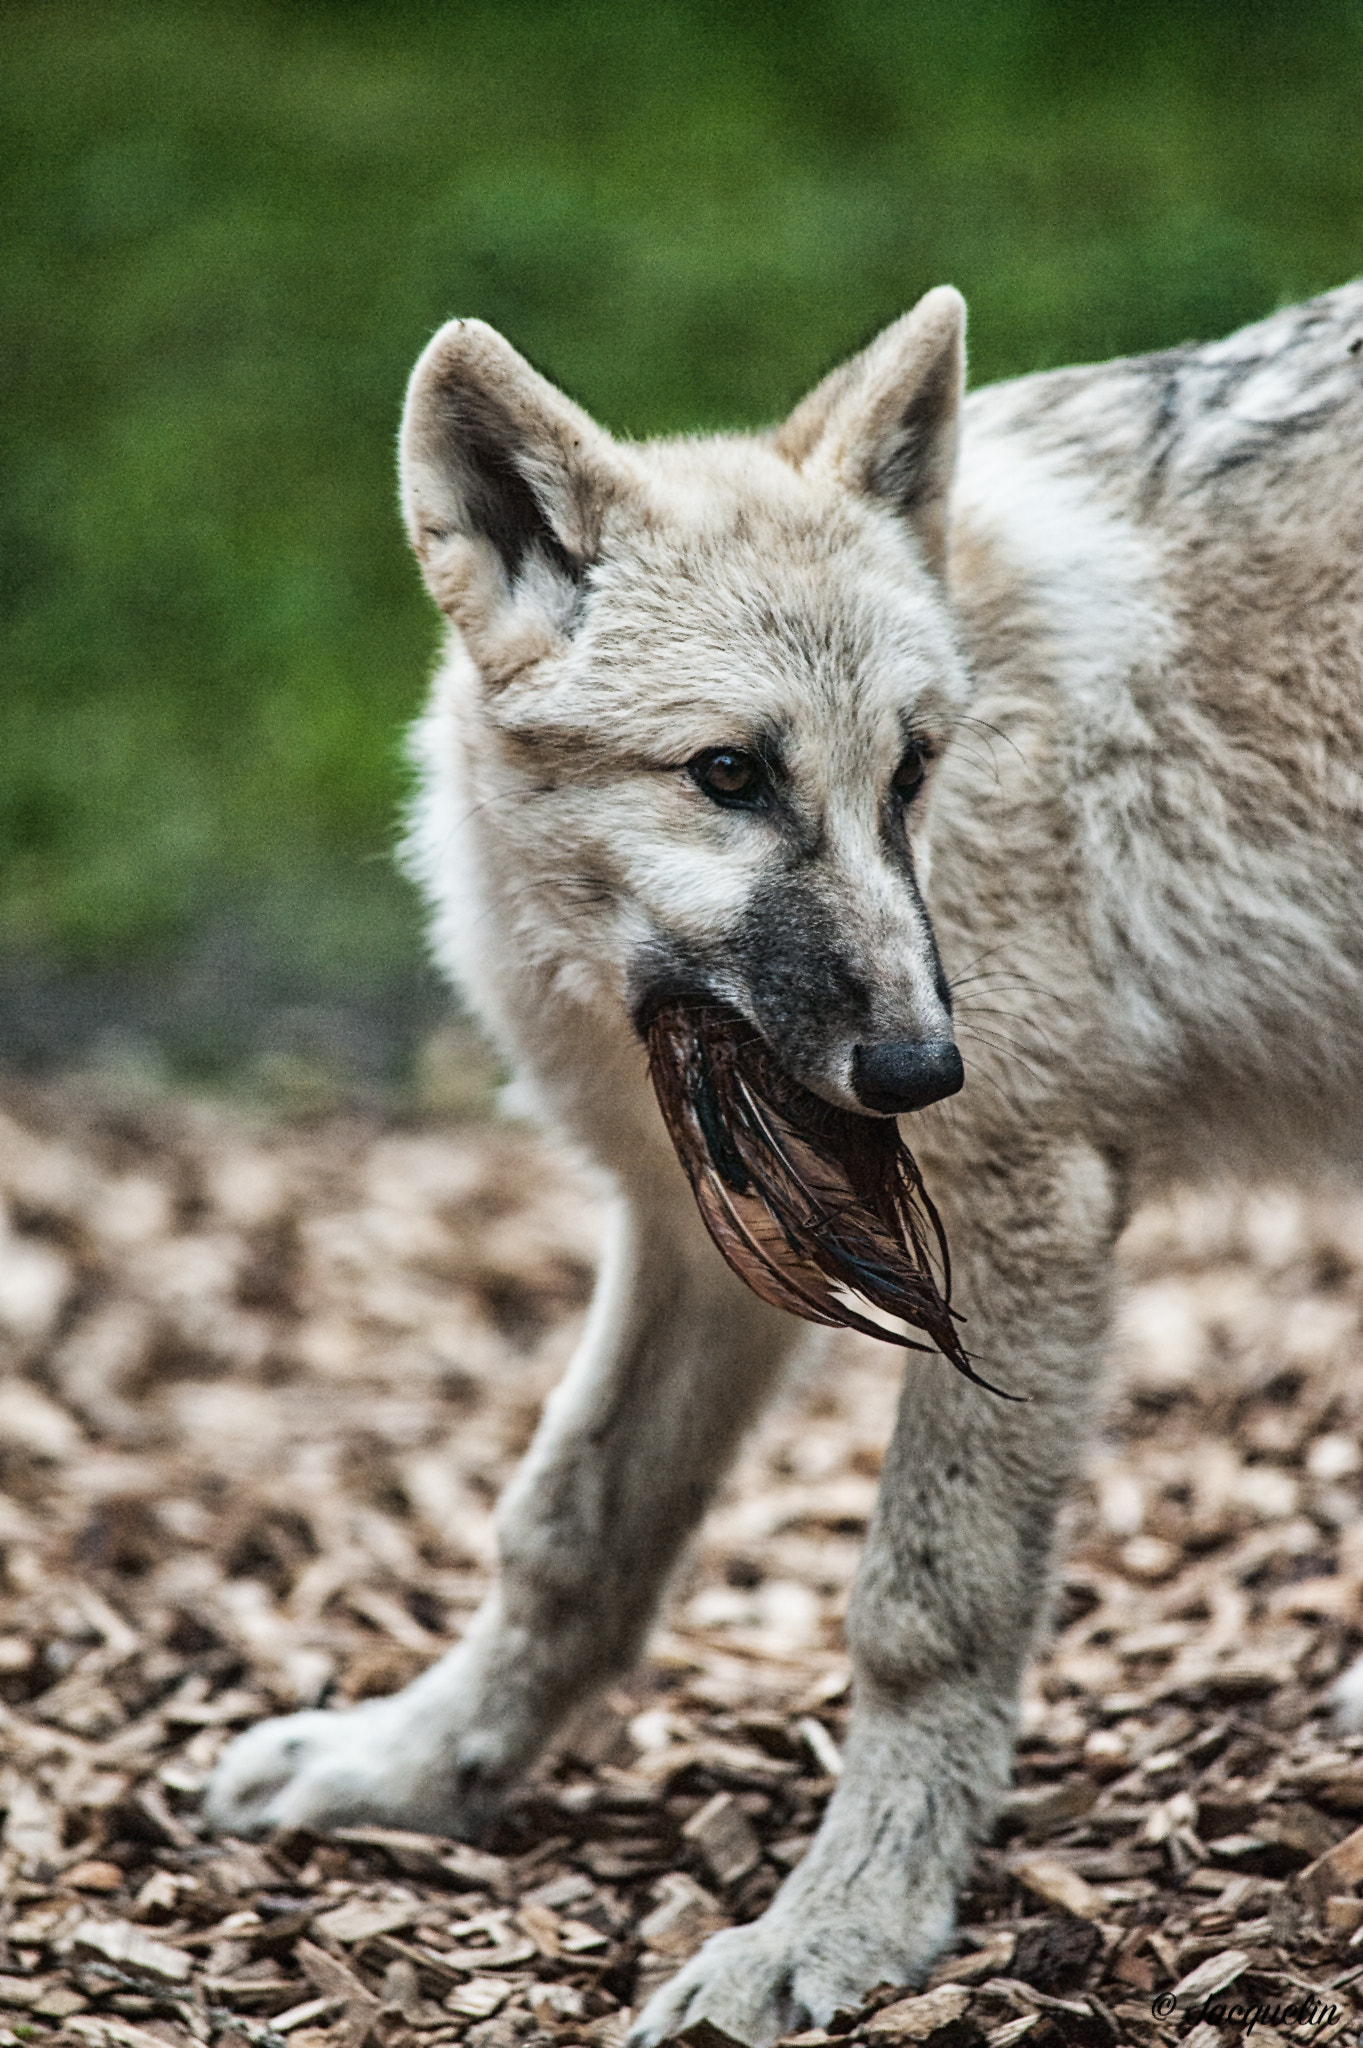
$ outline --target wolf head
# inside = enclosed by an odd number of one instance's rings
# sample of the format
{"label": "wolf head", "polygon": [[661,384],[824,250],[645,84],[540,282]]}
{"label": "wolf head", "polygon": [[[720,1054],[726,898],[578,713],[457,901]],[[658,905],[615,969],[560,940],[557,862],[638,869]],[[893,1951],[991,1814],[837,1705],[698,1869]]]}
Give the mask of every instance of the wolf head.
{"label": "wolf head", "polygon": [[477,818],[486,866],[516,881],[498,897],[499,937],[571,998],[619,1006],[642,1036],[662,1009],[709,1004],[748,1021],[793,1079],[840,1109],[884,1115],[919,1108],[961,1086],[949,994],[922,897],[933,769],[966,703],[966,680],[940,587],[963,370],[963,301],[942,287],[824,381],[775,434],[624,445],[611,438],[482,322],[452,321],[429,344],[412,377],[401,438],[403,512],[430,591],[457,631],[451,667],[465,736],[464,801]]}

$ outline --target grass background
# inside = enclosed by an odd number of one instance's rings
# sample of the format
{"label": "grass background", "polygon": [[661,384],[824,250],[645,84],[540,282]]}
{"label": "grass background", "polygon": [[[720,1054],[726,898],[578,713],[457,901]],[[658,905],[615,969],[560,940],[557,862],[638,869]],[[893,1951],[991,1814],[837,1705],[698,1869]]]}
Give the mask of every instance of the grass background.
{"label": "grass background", "polygon": [[128,1017],[199,1071],[232,1063],[272,1017],[306,1018],[337,1056],[392,1063],[434,999],[421,974],[417,911],[388,861],[404,790],[400,732],[419,702],[436,635],[395,519],[391,452],[406,371],[434,326],[452,314],[481,314],[614,429],[630,433],[765,421],[930,284],[951,279],[968,294],[975,379],[1210,335],[1363,269],[1363,0],[536,0],[103,0],[6,0],[0,90],[0,679],[0,1054],[62,1053]]}

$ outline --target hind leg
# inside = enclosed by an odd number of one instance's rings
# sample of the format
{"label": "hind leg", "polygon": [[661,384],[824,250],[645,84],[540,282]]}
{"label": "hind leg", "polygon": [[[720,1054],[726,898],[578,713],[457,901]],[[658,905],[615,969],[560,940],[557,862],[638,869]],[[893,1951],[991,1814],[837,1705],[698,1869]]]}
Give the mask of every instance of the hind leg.
{"label": "hind leg", "polygon": [[584,1339],[499,1510],[501,1577],[461,1644],[401,1693],[345,1712],[317,1711],[262,1723],[230,1746],[207,1790],[206,1814],[215,1829],[248,1836],[281,1826],[329,1827],[371,1821],[444,1833],[476,1832],[574,1707],[633,1663],[671,1566],[803,1327],[758,1301],[715,1256],[683,1189],[684,1206],[621,1207]]}
{"label": "hind leg", "polygon": [[1027,1398],[1006,1403],[959,1378],[940,1360],[911,1361],[848,1625],[856,1698],[842,1775],[812,1848],[758,1922],[717,1935],[646,2008],[635,2031],[636,2048],[658,2043],[704,2017],[755,2048],[786,2033],[825,2023],[881,1982],[909,1985],[920,1981],[953,1930],[955,1894],[1009,1773],[1019,1681],[1045,1603],[1054,1517],[1083,1446],[1107,1320],[1113,1207],[1105,1168],[1093,1152],[1074,1147],[956,1173],[963,1200],[944,1199],[970,1348],[991,1380]]}

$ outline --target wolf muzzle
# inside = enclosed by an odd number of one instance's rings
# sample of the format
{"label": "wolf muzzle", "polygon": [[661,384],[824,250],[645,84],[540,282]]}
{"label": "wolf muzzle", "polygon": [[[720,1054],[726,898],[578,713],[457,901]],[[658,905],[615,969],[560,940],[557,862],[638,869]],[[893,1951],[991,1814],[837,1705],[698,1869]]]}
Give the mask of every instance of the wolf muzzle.
{"label": "wolf muzzle", "polygon": [[957,1093],[964,1084],[964,1069],[959,1050],[951,1038],[926,1041],[901,1040],[854,1048],[851,1085],[859,1101],[869,1110],[889,1115],[913,1112]]}

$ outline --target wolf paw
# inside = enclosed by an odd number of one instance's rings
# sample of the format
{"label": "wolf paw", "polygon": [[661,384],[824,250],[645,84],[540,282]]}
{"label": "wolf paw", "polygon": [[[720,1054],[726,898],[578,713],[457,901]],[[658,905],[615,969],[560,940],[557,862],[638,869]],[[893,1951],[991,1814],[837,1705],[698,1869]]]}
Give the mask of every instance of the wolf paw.
{"label": "wolf paw", "polygon": [[855,1917],[810,1907],[793,1923],[778,1907],[757,1922],[713,1935],[680,1973],[649,2000],[630,2035],[627,2048],[654,2048],[704,2018],[750,2048],[765,2048],[785,2035],[828,2023],[838,2011],[855,2009],[875,1985],[920,1982],[941,1944],[940,1938],[917,1944],[906,1936],[879,1938]]}
{"label": "wolf paw", "polygon": [[450,1777],[417,1750],[393,1700],[383,1699],[343,1712],[313,1710],[263,1722],[247,1731],[227,1749],[211,1779],[204,1800],[204,1814],[214,1831],[252,1838],[278,1828],[307,1827],[320,1832],[338,1826],[377,1822],[451,1833],[455,1817]]}

